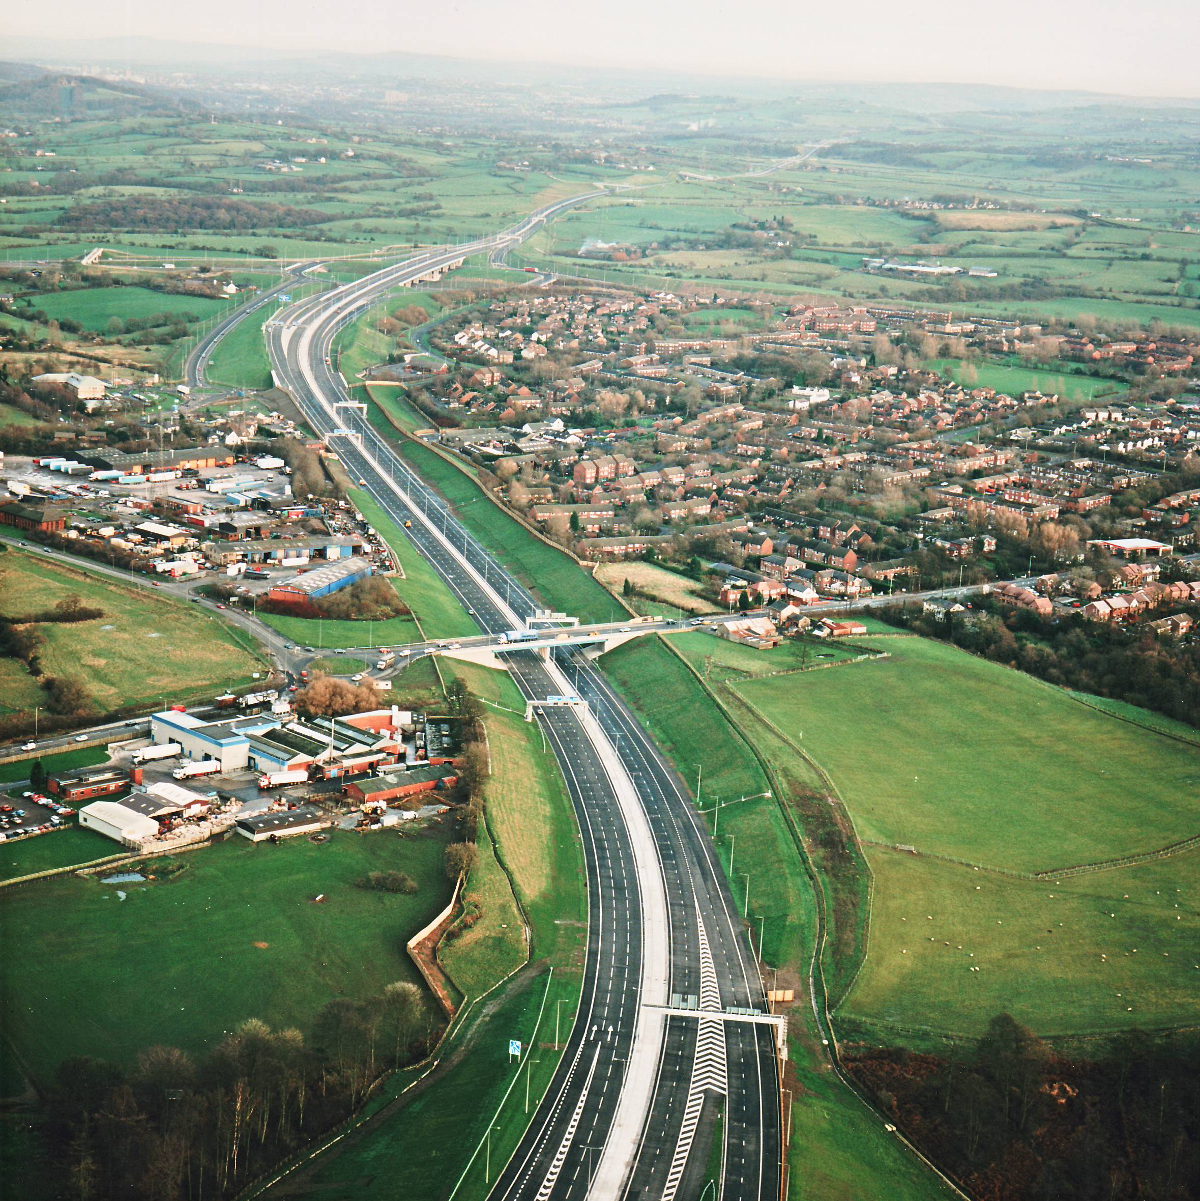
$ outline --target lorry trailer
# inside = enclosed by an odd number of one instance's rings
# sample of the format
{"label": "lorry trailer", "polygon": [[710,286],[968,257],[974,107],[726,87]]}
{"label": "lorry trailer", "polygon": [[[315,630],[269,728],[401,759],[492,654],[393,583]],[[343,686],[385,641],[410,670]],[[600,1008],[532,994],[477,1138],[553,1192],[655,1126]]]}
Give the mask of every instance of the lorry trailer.
{"label": "lorry trailer", "polygon": [[161,744],[154,744],[133,752],[132,759],[137,764],[174,757],[182,753],[183,747],[174,741]]}
{"label": "lorry trailer", "polygon": [[220,760],[206,759],[184,765],[171,771],[173,778],[177,780],[191,779],[219,774],[223,769]]}
{"label": "lorry trailer", "polygon": [[308,781],[309,775],[306,769],[266,773],[259,778],[258,785],[259,790],[267,790],[293,784],[304,783]]}

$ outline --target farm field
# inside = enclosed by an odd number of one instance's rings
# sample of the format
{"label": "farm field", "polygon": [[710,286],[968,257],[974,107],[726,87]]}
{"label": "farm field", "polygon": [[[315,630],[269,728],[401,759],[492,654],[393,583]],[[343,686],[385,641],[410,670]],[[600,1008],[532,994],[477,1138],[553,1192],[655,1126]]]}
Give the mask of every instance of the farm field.
{"label": "farm field", "polygon": [[941,1033],[978,1037],[992,1015],[1005,1011],[1042,1035],[1057,1036],[1192,1024],[1196,1012],[1196,948],[1200,943],[1200,909],[1195,896],[1200,849],[1127,868],[1055,880],[1031,881],[872,846],[867,853],[876,880],[866,961],[838,1015],[911,1037]]}
{"label": "farm field", "polygon": [[[1127,723],[1113,721],[1032,678],[926,639],[889,639],[891,658],[797,678],[751,681],[737,686],[739,695],[796,738],[829,773],[855,819],[859,836],[870,843],[914,845],[920,852],[957,857],[990,867],[1026,872],[1055,870],[1158,848],[1198,833],[1189,798],[1200,781],[1200,751]],[[1156,771],[1148,777],[1143,766],[1152,760]]]}
{"label": "farm field", "polygon": [[[184,872],[164,882],[107,886],[94,879],[59,878],[0,893],[0,924],[9,956],[0,988],[10,1041],[36,1078],[45,1079],[63,1057],[91,1054],[125,1063],[151,1042],[197,1051],[219,1040],[223,1033],[249,1017],[265,1017],[274,1027],[308,1027],[322,1005],[339,996],[360,998],[396,980],[421,982],[404,951],[404,942],[444,905],[450,891],[441,860],[453,826],[442,820],[416,832],[380,831],[366,837],[340,832],[321,845],[297,838],[276,847],[236,838],[183,856]],[[353,882],[370,870],[403,870],[419,882],[420,890],[411,896],[358,889]],[[317,893],[326,893],[328,903],[313,905]]]}
{"label": "farm field", "polygon": [[[262,660],[248,652],[222,622],[179,601],[91,574],[82,569],[39,558],[15,548],[0,557],[0,613],[19,615],[51,608],[60,600],[73,595],[104,611],[102,618],[78,623],[45,623],[38,626],[46,641],[40,659],[44,674],[78,678],[93,698],[95,712],[196,695],[208,689],[222,690],[249,682],[254,671],[261,668]],[[147,631],[147,614],[154,610],[153,628]]]}
{"label": "farm field", "polygon": [[[746,711],[746,733],[779,765],[795,754],[770,742],[781,733],[829,773],[861,838],[873,877],[870,932],[864,961],[837,1013],[853,1033],[922,1045],[941,1035],[975,1037],[995,1012],[1008,1011],[1040,1033],[1059,1036],[1184,1023],[1194,995],[1194,947],[1200,910],[1192,896],[1197,851],[1058,878],[1055,870],[1154,850],[1198,834],[1187,803],[1200,771],[1200,747],[1125,721],[1116,720],[1045,684],[933,641],[907,637],[882,639],[890,658],[818,672],[737,680],[723,684]],[[672,639],[696,662],[691,634]],[[718,663],[735,653],[720,646]]]}
{"label": "farm field", "polygon": [[601,563],[596,567],[595,578],[618,595],[627,579],[651,600],[660,600],[688,613],[710,613],[716,611],[712,602],[699,594],[699,585],[694,581],[673,571],[643,561],[632,561],[621,563]]}
{"label": "farm field", "polygon": [[111,319],[141,319],[162,313],[177,315],[191,314],[202,320],[223,312],[229,307],[230,301],[191,295],[172,294],[136,286],[121,286],[37,294],[30,298],[32,308],[44,312],[50,320],[70,319],[79,322],[86,330],[103,332]]}

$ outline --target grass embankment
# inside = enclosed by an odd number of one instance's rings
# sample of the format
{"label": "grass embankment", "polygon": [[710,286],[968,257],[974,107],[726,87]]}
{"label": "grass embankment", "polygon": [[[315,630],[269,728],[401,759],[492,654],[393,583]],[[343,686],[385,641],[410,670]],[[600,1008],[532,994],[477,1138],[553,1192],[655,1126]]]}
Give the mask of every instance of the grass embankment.
{"label": "grass embankment", "polygon": [[[735,803],[719,807],[717,846],[727,870],[735,850],[733,893],[741,904],[746,896],[742,871],[750,871],[749,912],[751,930],[764,936],[765,959],[780,987],[794,987],[798,1002],[788,1009],[790,1054],[784,1083],[792,1094],[788,1196],[796,1201],[823,1201],[827,1197],[852,1196],[865,1201],[924,1201],[945,1195],[939,1181],[884,1130],[881,1121],[832,1072],[808,1003],[807,971],[815,939],[815,906],[794,835],[779,801],[790,802],[791,796],[738,801],[737,797],[769,788],[765,769],[698,679],[659,638],[637,640],[609,653],[602,660],[620,689],[636,707],[686,779],[694,778],[696,766],[703,763],[702,796]],[[762,747],[780,791],[808,794],[815,785],[814,773],[784,745]],[[746,732],[766,736],[765,727],[752,725]]]}
{"label": "grass embankment", "polygon": [[6,841],[0,849],[0,880],[9,880],[43,871],[84,865],[122,852],[122,847],[95,831],[73,824],[58,831],[10,842]]}
{"label": "grass embankment", "polygon": [[308,666],[308,670],[322,672],[329,675],[348,676],[366,671],[369,665],[365,660],[349,656],[339,656],[320,657],[311,661]]}
{"label": "grass embankment", "polygon": [[420,636],[416,622],[411,617],[403,616],[375,622],[308,618],[259,612],[260,619],[297,644],[321,650],[399,645],[418,640]]}
{"label": "grass embankment", "polygon": [[276,314],[275,305],[267,305],[258,313],[246,316],[227,334],[221,339],[209,360],[206,372],[207,382],[242,389],[253,390],[266,389],[272,386],[271,368],[264,335],[264,324]]}
{"label": "grass embankment", "polygon": [[393,585],[416,619],[421,633],[428,639],[467,637],[479,633],[479,628],[449,588],[417,550],[402,528],[390,518],[376,501],[364,491],[351,489],[350,500],[396,555],[404,572],[404,579],[393,579]]}
{"label": "grass embankment", "polygon": [[[536,728],[524,722],[522,697],[507,674],[455,662],[446,664],[484,701],[492,774],[487,784],[488,816],[477,863],[464,891],[479,904],[479,920],[461,935],[442,944],[441,961],[462,990],[474,998],[524,962],[526,942],[513,888],[531,928],[533,969],[520,972],[479,1008],[470,1001],[461,1023],[443,1051],[441,1071],[430,1087],[418,1087],[361,1135],[344,1140],[333,1153],[320,1158],[302,1181],[293,1179],[267,1194],[282,1199],[297,1189],[317,1192],[331,1201],[370,1201],[402,1196],[411,1201],[442,1201],[462,1177],[456,1198],[483,1198],[527,1126],[526,1071],[531,1113],[549,1083],[558,1060],[554,1031],[557,1014],[563,1041],[575,1016],[585,952],[587,907],[582,858],[568,794],[552,754],[543,754]],[[529,1053],[519,1061],[507,1057],[508,1039],[520,1040]]]}
{"label": "grass embankment", "polygon": [[[364,836],[343,831],[321,845],[299,838],[275,847],[238,838],[182,857],[185,871],[165,882],[105,886],[95,880],[64,877],[1,892],[0,923],[8,953],[0,988],[8,1037],[36,1079],[46,1079],[60,1060],[73,1055],[94,1055],[126,1063],[152,1042],[201,1051],[246,1018],[265,1016],[274,1026],[307,1028],[322,1005],[339,996],[362,997],[396,980],[420,981],[404,950],[405,942],[445,904],[450,890],[443,868],[443,848],[452,836],[452,824],[443,820],[418,831],[380,831]],[[359,889],[354,882],[371,870],[402,870],[420,883],[412,896]],[[327,903],[312,903],[323,892]]]}
{"label": "grass embankment", "polygon": [[398,396],[372,402],[372,422],[392,441],[399,456],[450,501],[462,522],[520,581],[544,599],[551,608],[576,615],[586,621],[609,621],[624,615],[625,609],[615,598],[568,554],[545,542],[501,508],[468,471],[423,444],[397,437],[394,427],[381,410],[381,404],[393,412],[410,407]]}
{"label": "grass embankment", "polygon": [[91,574],[82,568],[49,561],[13,547],[0,558],[0,612],[9,617],[47,610],[66,597],[80,597],[85,605],[103,610],[101,618],[79,623],[43,623],[36,627],[46,641],[39,658],[44,675],[79,679],[94,701],[95,712],[106,712],[117,708],[178,699],[247,684],[264,661],[244,648],[246,638],[213,616],[172,598]]}

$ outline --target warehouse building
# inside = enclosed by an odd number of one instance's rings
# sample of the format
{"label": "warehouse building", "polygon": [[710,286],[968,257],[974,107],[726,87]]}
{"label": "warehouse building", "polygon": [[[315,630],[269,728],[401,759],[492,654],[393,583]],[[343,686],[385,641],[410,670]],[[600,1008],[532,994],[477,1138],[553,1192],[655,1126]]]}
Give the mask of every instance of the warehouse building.
{"label": "warehouse building", "polygon": [[250,815],[238,819],[234,826],[238,833],[254,842],[273,840],[316,832],[330,825],[332,820],[313,805],[302,805],[292,809]]}
{"label": "warehouse building", "polygon": [[286,723],[255,732],[251,737],[251,761],[254,766],[268,772],[296,770],[318,766],[322,775],[330,778],[366,771],[381,764],[394,762],[404,749],[390,732],[362,728],[343,718],[297,718]]}
{"label": "warehouse building", "polygon": [[120,802],[110,801],[98,801],[79,810],[79,822],[82,827],[91,829],[123,845],[137,849],[159,834],[159,823]]}
{"label": "warehouse building", "polygon": [[346,796],[359,805],[383,803],[416,795],[421,793],[450,789],[459,782],[456,773],[447,770],[444,766],[427,764],[405,771],[385,772],[348,783],[344,789]]}
{"label": "warehouse building", "polygon": [[358,556],[347,558],[313,570],[297,574],[273,585],[268,592],[269,599],[301,607],[309,605],[314,601],[333,594],[371,575],[374,568],[369,561]]}
{"label": "warehouse building", "polygon": [[13,502],[0,505],[0,523],[29,531],[58,532],[66,527],[66,517],[58,508],[49,506],[18,502]]}
{"label": "warehouse building", "polygon": [[211,806],[216,793],[200,793],[169,782],[161,782],[138,790],[120,801],[101,800],[84,807],[79,812],[80,825],[98,832],[122,844],[137,849],[158,836],[164,827],[177,817],[197,816]]}
{"label": "warehouse building", "polygon": [[245,769],[249,763],[250,740],[244,730],[244,724],[231,721],[207,722],[185,712],[170,710],[152,715],[150,722],[151,741],[155,744],[177,743],[183,748],[182,755],[191,760],[214,759],[220,762],[222,773]]}
{"label": "warehouse building", "polygon": [[94,467],[104,470],[118,470],[125,474],[145,474],[168,470],[193,470],[232,465],[237,458],[232,450],[221,446],[210,445],[202,447],[154,450],[150,449],[139,452],[100,450],[80,452],[80,457]]}
{"label": "warehouse building", "polygon": [[338,537],[326,536],[259,538],[217,542],[205,542],[202,547],[207,558],[212,562],[222,566],[238,562],[272,564],[280,566],[297,566],[319,558],[334,561],[352,558],[364,545],[363,540],[355,536]]}

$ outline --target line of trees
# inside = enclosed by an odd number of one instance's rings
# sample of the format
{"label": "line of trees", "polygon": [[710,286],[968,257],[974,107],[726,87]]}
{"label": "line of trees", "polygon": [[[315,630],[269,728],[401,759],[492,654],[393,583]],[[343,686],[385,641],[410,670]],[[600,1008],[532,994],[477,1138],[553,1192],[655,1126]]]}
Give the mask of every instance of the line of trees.
{"label": "line of trees", "polygon": [[1072,1058],[1060,1053],[1006,1014],[996,1015],[971,1050],[956,1059],[893,1049],[868,1050],[847,1060],[852,1073],[874,1094],[885,1113],[936,1162],[956,1178],[977,1201],[1185,1201],[1196,1197],[1200,1174],[1200,1038],[1193,1032],[1158,1038],[1136,1030],[1116,1037],[1094,1058]]}
{"label": "line of trees", "polygon": [[206,1201],[229,1197],[298,1148],[349,1116],[384,1072],[405,1064],[424,1051],[432,1034],[433,1016],[418,986],[399,981],[362,1002],[339,997],[322,1008],[307,1039],[299,1029],[275,1030],[259,1019],[246,1021],[204,1056],[196,1058],[173,1046],[152,1046],[141,1052],[131,1070],[91,1057],[65,1059],[46,1095],[40,1124],[55,1163],[63,1166],[62,1192],[76,1201]]}

